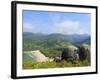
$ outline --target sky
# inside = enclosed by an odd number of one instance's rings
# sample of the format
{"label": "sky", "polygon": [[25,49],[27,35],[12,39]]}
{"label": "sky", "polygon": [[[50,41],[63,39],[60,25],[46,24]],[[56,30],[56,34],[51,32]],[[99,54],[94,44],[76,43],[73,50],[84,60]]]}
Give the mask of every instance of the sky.
{"label": "sky", "polygon": [[56,33],[63,34],[67,35],[65,34],[89,34],[90,36],[91,31],[90,33],[91,29],[91,15],[88,13],[79,13],[63,12],[57,12],[41,11],[27,10],[23,10],[22,18],[23,22],[23,32],[41,33],[44,34],[51,34]]}

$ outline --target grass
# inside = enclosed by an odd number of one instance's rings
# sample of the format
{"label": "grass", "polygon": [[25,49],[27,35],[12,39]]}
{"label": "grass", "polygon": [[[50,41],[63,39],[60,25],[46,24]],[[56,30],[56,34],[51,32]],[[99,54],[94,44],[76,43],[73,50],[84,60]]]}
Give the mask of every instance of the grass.
{"label": "grass", "polygon": [[32,61],[34,60],[27,55],[25,53],[23,56],[23,69],[37,69],[42,68],[40,69],[45,68],[57,68],[70,67],[77,67],[90,66],[91,65],[89,61],[85,60],[84,61],[76,60],[72,62],[73,61],[65,61],[57,62],[53,61],[51,62],[49,61],[45,62],[41,62],[37,63],[34,61]]}
{"label": "grass", "polygon": [[49,62],[51,61],[44,62],[40,62],[38,63],[30,61],[23,61],[23,69],[37,69],[42,68],[40,69],[45,68],[58,68],[71,67],[77,67],[90,66],[90,62],[86,61],[87,60],[83,61],[81,61],[77,60],[73,62],[69,61],[68,61],[54,62],[56,61]]}

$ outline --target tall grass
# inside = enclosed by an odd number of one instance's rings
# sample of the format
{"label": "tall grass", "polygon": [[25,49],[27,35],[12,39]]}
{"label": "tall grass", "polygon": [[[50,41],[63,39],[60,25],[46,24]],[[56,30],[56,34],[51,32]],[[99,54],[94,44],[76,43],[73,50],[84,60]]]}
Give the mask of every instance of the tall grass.
{"label": "tall grass", "polygon": [[33,69],[46,68],[57,68],[70,67],[77,67],[90,66],[90,62],[86,61],[88,60],[82,61],[77,60],[73,62],[69,61],[68,61],[54,62],[56,61],[49,62],[51,61],[44,62],[40,62],[38,63],[30,61],[24,61],[23,64],[23,69]]}

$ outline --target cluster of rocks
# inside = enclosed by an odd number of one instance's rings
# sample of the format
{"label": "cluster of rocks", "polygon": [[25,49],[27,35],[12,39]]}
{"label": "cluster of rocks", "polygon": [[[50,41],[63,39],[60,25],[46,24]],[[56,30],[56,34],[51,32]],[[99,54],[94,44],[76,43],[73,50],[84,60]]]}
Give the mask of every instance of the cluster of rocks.
{"label": "cluster of rocks", "polygon": [[24,53],[28,54],[35,62],[40,62],[53,61],[59,62],[65,60],[71,60],[69,61],[78,60],[82,60],[80,61],[86,60],[90,61],[91,60],[90,47],[90,46],[86,44],[83,44],[77,47],[72,45],[71,45],[66,48],[65,48],[62,50],[62,54],[61,55],[54,58],[50,58],[45,56],[45,55],[38,50],[32,51],[25,51]]}
{"label": "cluster of rocks", "polygon": [[90,47],[90,46],[86,44],[83,44],[77,47],[72,45],[71,45],[64,49],[63,50],[61,56],[55,57],[54,61],[55,60],[57,62],[61,61],[62,60],[71,60],[69,61],[78,60],[82,60],[80,61],[86,60],[90,61],[91,60]]}

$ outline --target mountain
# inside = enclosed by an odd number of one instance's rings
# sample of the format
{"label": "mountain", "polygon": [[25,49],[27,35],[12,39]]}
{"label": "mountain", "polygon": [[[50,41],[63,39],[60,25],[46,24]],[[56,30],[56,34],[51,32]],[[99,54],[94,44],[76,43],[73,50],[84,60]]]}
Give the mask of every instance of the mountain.
{"label": "mountain", "polygon": [[37,38],[41,38],[46,35],[38,33],[25,32],[23,34],[23,38],[26,39],[30,39]]}
{"label": "mountain", "polygon": [[56,34],[48,34],[34,33],[28,33],[24,32],[23,35],[23,50],[26,51],[35,50],[39,50],[44,54],[49,57],[53,57],[58,55],[61,54],[61,50],[64,48],[65,48],[70,45],[77,45],[75,46],[85,43],[90,44],[90,36],[88,35],[76,35],[78,34],[70,35]]}
{"label": "mountain", "polygon": [[82,44],[88,42],[89,44],[90,40],[90,35],[84,34],[75,34],[73,35],[68,35],[66,36],[71,43],[74,44]]}
{"label": "mountain", "polygon": [[49,44],[49,45],[57,43],[66,42],[72,43],[73,44],[77,44],[88,43],[89,45],[90,41],[90,35],[84,34],[76,34],[70,35],[56,34],[47,34],[49,35],[38,33],[32,33],[24,32],[23,35],[24,40],[25,39],[34,40],[38,40],[46,42],[50,43]]}
{"label": "mountain", "polygon": [[91,38],[89,37],[88,39],[84,40],[84,42],[82,43],[89,44],[91,43]]}
{"label": "mountain", "polygon": [[64,36],[66,35],[56,34],[48,34],[50,35],[41,34],[27,33],[23,33],[23,37],[24,47],[25,50],[29,49],[31,45],[31,49],[45,48],[59,48],[57,47],[61,48],[59,47],[65,47],[70,44],[70,40],[69,42],[68,39]]}

